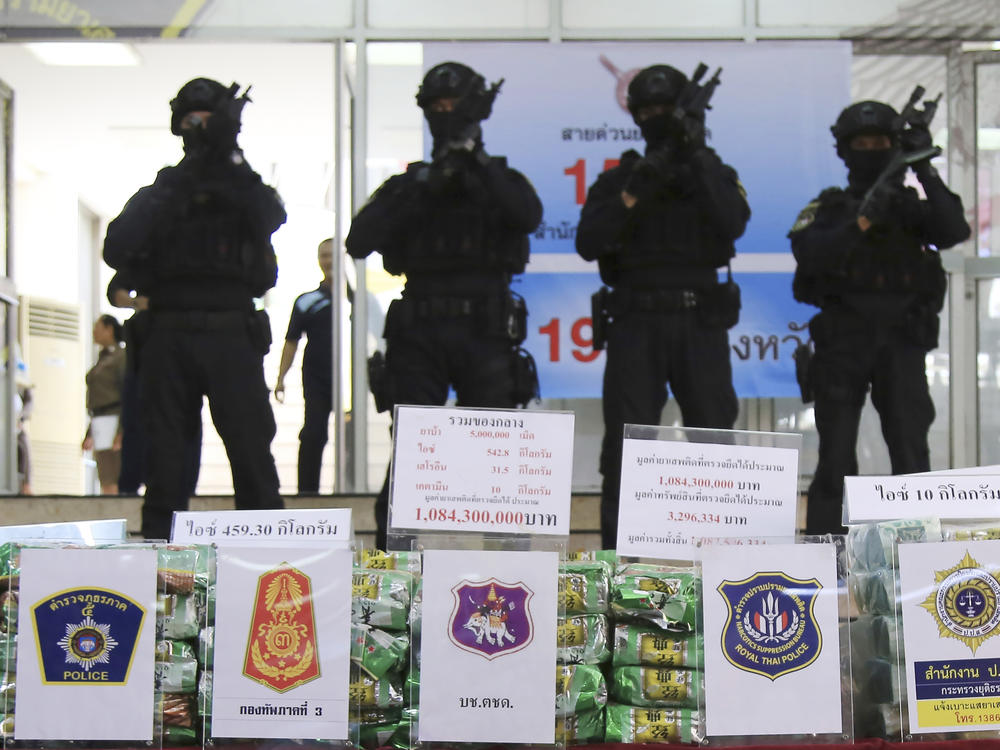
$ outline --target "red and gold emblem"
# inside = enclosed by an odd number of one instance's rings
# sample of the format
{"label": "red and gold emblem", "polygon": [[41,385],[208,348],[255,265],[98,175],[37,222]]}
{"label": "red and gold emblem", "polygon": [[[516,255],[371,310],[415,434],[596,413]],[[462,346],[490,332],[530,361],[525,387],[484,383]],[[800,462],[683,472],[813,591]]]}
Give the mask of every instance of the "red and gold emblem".
{"label": "red and gold emblem", "polygon": [[282,693],[320,676],[315,623],[311,592],[311,581],[307,575],[285,563],[259,577],[243,671],[246,677]]}

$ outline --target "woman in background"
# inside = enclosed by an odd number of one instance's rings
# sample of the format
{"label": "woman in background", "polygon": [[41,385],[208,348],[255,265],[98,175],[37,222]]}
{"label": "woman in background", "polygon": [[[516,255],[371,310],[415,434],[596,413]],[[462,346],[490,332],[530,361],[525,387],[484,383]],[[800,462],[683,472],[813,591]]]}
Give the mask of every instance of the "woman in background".
{"label": "woman in background", "polygon": [[93,342],[101,348],[96,363],[86,374],[86,405],[91,418],[87,433],[82,444],[82,450],[94,450],[102,495],[118,494],[118,480],[121,468],[121,425],[120,421],[122,394],[126,366],[122,324],[113,316],[105,314],[98,318],[93,327]]}

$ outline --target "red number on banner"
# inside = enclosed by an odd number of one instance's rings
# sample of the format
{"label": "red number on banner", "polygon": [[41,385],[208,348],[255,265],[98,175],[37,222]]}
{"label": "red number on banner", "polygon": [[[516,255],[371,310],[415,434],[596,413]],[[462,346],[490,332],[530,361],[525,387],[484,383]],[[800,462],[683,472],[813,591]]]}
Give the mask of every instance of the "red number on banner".
{"label": "red number on banner", "polygon": [[[584,328],[592,327],[592,322],[590,317],[577,318],[570,330],[570,336],[572,341],[578,348],[572,350],[571,355],[579,362],[591,362],[599,356],[600,352],[592,349],[592,338],[584,337],[583,332]],[[549,337],[549,361],[554,362],[560,361],[560,319],[557,317],[552,319],[545,325],[538,328],[539,333]]]}
{"label": "red number on banner", "polygon": [[[585,160],[581,158],[576,161],[572,166],[564,169],[564,175],[575,177],[575,201],[577,205],[583,205],[585,201],[587,184],[586,175],[586,164]],[[604,159],[603,171],[606,171],[619,165],[620,159]]]}
{"label": "red number on banner", "polygon": [[555,362],[559,362],[559,318],[552,318],[548,324],[539,328],[539,334],[550,336],[549,351],[549,361]]}
{"label": "red number on banner", "polygon": [[584,203],[586,194],[586,169],[585,160],[581,158],[577,160],[573,166],[564,169],[564,175],[575,177],[575,200],[577,205],[581,205]]}
{"label": "red number on banner", "polygon": [[[575,359],[581,362],[588,362],[592,361],[599,356],[600,352],[593,349],[593,341],[592,337],[584,337],[581,331],[585,328],[592,328],[592,321],[590,317],[584,317],[576,320],[571,329],[571,338],[574,344],[582,349],[573,349],[572,354]],[[584,351],[587,349],[591,351]]]}

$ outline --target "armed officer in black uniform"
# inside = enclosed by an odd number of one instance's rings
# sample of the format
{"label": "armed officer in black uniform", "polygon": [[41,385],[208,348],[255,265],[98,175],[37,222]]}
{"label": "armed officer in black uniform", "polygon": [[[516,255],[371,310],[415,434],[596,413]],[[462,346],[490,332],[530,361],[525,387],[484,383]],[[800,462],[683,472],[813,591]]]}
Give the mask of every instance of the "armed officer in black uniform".
{"label": "armed officer in black uniform", "polygon": [[[966,240],[970,234],[960,198],[947,188],[929,161],[936,152],[927,126],[934,110],[901,115],[883,102],[863,101],[845,108],[832,128],[838,154],[848,167],[848,188],[827,188],[801,212],[789,235],[797,266],[792,288],[796,299],[822,309],[810,322],[810,333],[815,349],[805,386],[815,396],[815,417],[819,438],[819,460],[808,494],[806,534],[842,533],[842,499],[845,475],[857,475],[858,465],[855,449],[861,412],[869,389],[880,419],[894,474],[928,471],[930,467],[927,435],[935,414],[925,372],[925,354],[938,345],[939,314],[946,293],[946,277],[937,251]],[[927,198],[902,183],[909,162]],[[913,98],[903,113],[912,111]]]}
{"label": "armed officer in black uniform", "polygon": [[148,330],[139,333],[142,348],[141,387],[145,398],[149,464],[142,520],[143,536],[166,539],[170,531],[173,511],[187,508],[184,463],[186,446],[199,429],[202,397],[207,395],[214,422],[231,463],[237,509],[280,508],[279,482],[270,447],[276,429],[263,372],[263,357],[270,345],[270,328],[265,312],[254,310],[254,302],[276,283],[277,267],[270,236],[287,218],[280,198],[245,161],[236,141],[246,94],[237,97],[238,86],[225,87],[212,79],[198,78],[186,83],[171,102],[171,133],[183,137],[185,156],[176,166],[161,169],[152,185],[139,190],[107,229],[103,260],[127,279],[136,291],[149,299]]}
{"label": "armed officer in black uniform", "polygon": [[[480,122],[488,117],[502,81],[487,88],[483,77],[465,65],[450,61],[433,67],[426,75],[415,97],[427,120],[433,140],[432,162],[411,163],[405,173],[387,179],[354,219],[345,245],[350,256],[359,259],[378,251],[388,273],[407,276],[402,296],[390,305],[385,322],[386,356],[381,370],[375,357],[370,372],[377,408],[382,412],[396,404],[445,405],[450,385],[455,388],[458,406],[508,408],[526,404],[537,395],[537,380],[530,355],[518,347],[526,335],[524,303],[510,289],[512,275],[523,273],[529,254],[528,234],[541,222],[542,206],[532,186],[522,174],[507,166],[506,158],[487,155],[483,145]],[[386,548],[388,477],[376,501],[377,547]]]}
{"label": "armed officer in black uniform", "polygon": [[604,434],[600,462],[602,476],[601,531],[604,548],[616,546],[623,431],[624,423],[658,425],[670,383],[687,427],[731,429],[738,414],[738,401],[733,386],[727,329],[736,323],[739,309],[738,289],[731,281],[719,284],[717,269],[728,265],[735,252],[734,241],[743,234],[750,212],[736,172],[705,144],[704,109],[718,78],[699,88],[700,68],[693,81],[669,65],[653,65],[639,72],[628,87],[628,107],[647,144],[644,158],[632,150],[623,153],[619,166],[604,172],[591,187],[583,207],[576,240],[577,253],[587,260],[597,260],[602,279],[612,290],[602,289],[603,300],[595,314],[595,335],[605,326],[607,355],[603,387]]}

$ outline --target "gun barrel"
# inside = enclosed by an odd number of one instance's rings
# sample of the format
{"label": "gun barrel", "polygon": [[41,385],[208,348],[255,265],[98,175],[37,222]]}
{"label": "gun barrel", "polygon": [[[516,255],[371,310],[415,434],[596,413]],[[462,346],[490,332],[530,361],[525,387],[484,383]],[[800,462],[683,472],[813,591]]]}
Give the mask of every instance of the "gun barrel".
{"label": "gun barrel", "polygon": [[694,83],[698,83],[708,70],[708,66],[704,63],[700,62],[692,76],[691,81]]}

